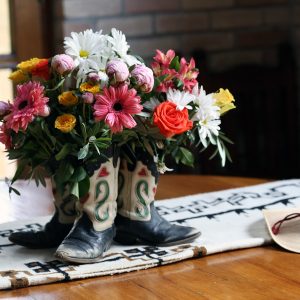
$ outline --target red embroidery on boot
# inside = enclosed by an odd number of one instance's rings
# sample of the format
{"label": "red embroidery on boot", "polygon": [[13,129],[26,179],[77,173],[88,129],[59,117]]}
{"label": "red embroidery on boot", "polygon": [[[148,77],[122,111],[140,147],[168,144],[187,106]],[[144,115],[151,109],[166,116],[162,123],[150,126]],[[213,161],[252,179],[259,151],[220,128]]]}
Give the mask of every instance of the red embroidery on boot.
{"label": "red embroidery on boot", "polygon": [[143,176],[147,176],[147,173],[145,168],[142,168],[140,172],[139,171],[138,175]]}
{"label": "red embroidery on boot", "polygon": [[109,175],[109,173],[106,168],[107,167],[103,167],[99,172],[98,177],[105,177]]}

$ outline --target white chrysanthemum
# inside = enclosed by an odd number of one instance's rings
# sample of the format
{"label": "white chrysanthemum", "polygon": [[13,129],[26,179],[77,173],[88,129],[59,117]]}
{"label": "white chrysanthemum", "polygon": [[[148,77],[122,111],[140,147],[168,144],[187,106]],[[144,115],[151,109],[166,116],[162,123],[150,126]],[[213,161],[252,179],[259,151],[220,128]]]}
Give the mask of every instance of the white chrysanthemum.
{"label": "white chrysanthemum", "polygon": [[201,141],[204,146],[207,147],[207,139],[209,139],[211,143],[216,144],[215,140],[212,136],[218,136],[220,128],[221,121],[220,120],[220,109],[215,103],[215,99],[213,98],[213,94],[206,94],[206,92],[201,85],[201,87],[199,90],[197,84],[191,93],[195,96],[194,103],[196,106],[196,111],[193,117],[192,116],[192,121],[197,121],[199,136]]}
{"label": "white chrysanthemum", "polygon": [[195,96],[194,95],[187,92],[182,91],[169,88],[166,95],[168,101],[175,103],[177,105],[176,109],[181,111],[185,108],[190,109],[192,109],[192,106],[188,105],[191,102],[195,100]]}
{"label": "white chrysanthemum", "polygon": [[131,66],[135,64],[142,63],[133,56],[127,54],[130,47],[127,42],[126,39],[125,35],[120,31],[114,28],[112,28],[111,32],[111,36],[107,36],[107,40],[111,43],[112,47],[112,48],[120,58],[124,60],[129,66]]}
{"label": "white chrysanthemum", "polygon": [[221,123],[220,119],[215,119],[217,120],[209,120],[199,121],[198,126],[198,131],[201,142],[205,148],[206,147],[208,146],[207,139],[207,137],[212,144],[216,144],[215,138],[212,136],[218,136],[220,128],[220,126],[219,126]]}
{"label": "white chrysanthemum", "polygon": [[143,102],[143,106],[147,109],[151,111],[154,111],[155,107],[159,105],[160,103],[158,99],[154,97],[151,97],[149,100],[144,103]]}

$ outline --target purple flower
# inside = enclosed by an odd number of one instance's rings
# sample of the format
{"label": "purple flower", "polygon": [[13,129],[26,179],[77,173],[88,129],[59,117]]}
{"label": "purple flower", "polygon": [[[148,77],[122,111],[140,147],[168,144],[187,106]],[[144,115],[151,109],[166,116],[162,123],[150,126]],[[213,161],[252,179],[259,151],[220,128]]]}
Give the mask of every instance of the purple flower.
{"label": "purple flower", "polygon": [[92,104],[94,101],[94,96],[93,94],[89,92],[86,92],[82,94],[82,98],[84,102],[88,104]]}
{"label": "purple flower", "polygon": [[136,86],[142,91],[146,93],[148,93],[152,91],[154,84],[154,80],[153,71],[149,68],[144,65],[136,65],[134,69],[132,70],[131,75],[131,76],[135,81]]}
{"label": "purple flower", "polygon": [[113,59],[108,62],[106,68],[106,72],[108,76],[112,82],[112,84],[119,83],[121,83],[127,80],[129,76],[129,71],[127,66],[122,60],[118,59]]}
{"label": "purple flower", "polygon": [[75,65],[73,60],[69,55],[63,54],[58,54],[60,55],[55,55],[52,59],[51,65],[53,69],[57,72],[62,75],[68,73],[69,73],[74,69]]}
{"label": "purple flower", "polygon": [[7,102],[3,101],[0,101],[0,117],[2,117],[10,113],[12,109],[12,105]]}

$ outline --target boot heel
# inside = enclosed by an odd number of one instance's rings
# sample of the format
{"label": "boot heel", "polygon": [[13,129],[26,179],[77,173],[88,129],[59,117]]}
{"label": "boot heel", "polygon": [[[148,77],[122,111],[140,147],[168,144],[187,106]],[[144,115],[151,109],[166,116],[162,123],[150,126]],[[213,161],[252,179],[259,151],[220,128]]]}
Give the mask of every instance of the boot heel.
{"label": "boot heel", "polygon": [[123,231],[117,231],[116,235],[114,239],[117,242],[123,245],[132,245],[136,244],[137,240],[137,237]]}

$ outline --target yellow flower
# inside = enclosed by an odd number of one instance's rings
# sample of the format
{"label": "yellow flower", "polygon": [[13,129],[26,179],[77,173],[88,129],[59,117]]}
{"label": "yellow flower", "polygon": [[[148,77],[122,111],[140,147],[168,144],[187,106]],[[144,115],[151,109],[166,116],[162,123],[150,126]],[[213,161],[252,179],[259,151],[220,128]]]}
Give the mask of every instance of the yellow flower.
{"label": "yellow flower", "polygon": [[55,127],[64,133],[68,133],[69,132],[75,127],[76,123],[76,117],[71,114],[63,114],[65,115],[58,116],[55,121]]}
{"label": "yellow flower", "polygon": [[38,63],[44,59],[34,58],[32,58],[28,60],[22,62],[17,65],[17,68],[23,71],[24,72],[31,72],[33,68],[35,68]]}
{"label": "yellow flower", "polygon": [[58,100],[61,105],[68,106],[72,106],[77,104],[78,102],[78,97],[71,91],[67,91],[58,96]]}
{"label": "yellow flower", "polygon": [[12,72],[9,77],[9,79],[13,81],[13,82],[17,84],[25,81],[28,80],[28,75],[21,70],[17,70],[13,72]]}
{"label": "yellow flower", "polygon": [[216,101],[216,105],[220,107],[220,113],[221,115],[230,110],[235,108],[234,102],[235,100],[233,96],[228,89],[225,89],[225,90],[221,88],[218,92],[214,93],[214,95],[213,96]]}
{"label": "yellow flower", "polygon": [[93,85],[87,82],[80,84],[80,90],[82,93],[85,92],[89,92],[94,94],[99,93],[100,89],[99,85]]}

